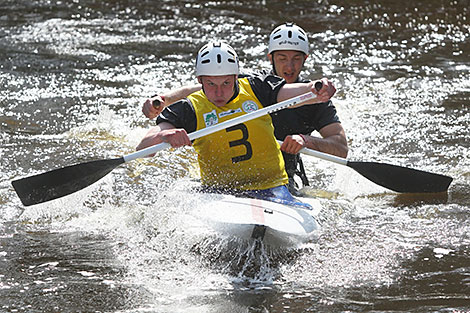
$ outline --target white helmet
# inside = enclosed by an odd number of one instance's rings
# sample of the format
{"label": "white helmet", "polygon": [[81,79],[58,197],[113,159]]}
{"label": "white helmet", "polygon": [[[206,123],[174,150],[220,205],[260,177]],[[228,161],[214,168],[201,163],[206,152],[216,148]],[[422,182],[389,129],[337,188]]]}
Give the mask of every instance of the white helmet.
{"label": "white helmet", "polygon": [[270,35],[269,42],[268,50],[268,54],[270,54],[274,51],[281,50],[293,50],[302,52],[308,55],[309,45],[307,35],[303,29],[296,25],[292,23],[285,23],[275,28]]}
{"label": "white helmet", "polygon": [[205,75],[210,76],[239,75],[239,63],[237,54],[231,46],[223,42],[210,42],[202,47],[199,51],[196,60],[196,75],[197,77]]}

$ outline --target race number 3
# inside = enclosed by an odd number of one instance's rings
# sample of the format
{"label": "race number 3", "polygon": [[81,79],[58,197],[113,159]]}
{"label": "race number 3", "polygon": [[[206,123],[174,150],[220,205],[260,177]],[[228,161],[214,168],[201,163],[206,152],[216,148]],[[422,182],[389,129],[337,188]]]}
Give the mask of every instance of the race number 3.
{"label": "race number 3", "polygon": [[243,145],[246,149],[246,154],[234,157],[232,157],[232,163],[237,163],[243,161],[248,160],[252,157],[253,153],[252,147],[250,143],[247,139],[248,139],[248,131],[247,127],[243,124],[240,124],[233,126],[226,129],[226,132],[230,132],[240,130],[242,133],[242,138],[240,139],[229,142],[229,146],[232,147]]}

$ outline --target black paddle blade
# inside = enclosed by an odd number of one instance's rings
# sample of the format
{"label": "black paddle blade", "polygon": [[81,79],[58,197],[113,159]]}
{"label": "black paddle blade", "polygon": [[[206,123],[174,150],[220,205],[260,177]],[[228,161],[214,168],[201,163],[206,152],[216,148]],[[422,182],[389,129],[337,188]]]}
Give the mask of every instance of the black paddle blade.
{"label": "black paddle blade", "polygon": [[446,192],[453,179],[451,177],[403,167],[383,163],[369,162],[349,162],[348,160],[347,165],[355,170],[359,173],[373,182],[379,185],[394,191],[404,193],[418,193],[441,192]]}
{"label": "black paddle blade", "polygon": [[97,160],[57,169],[41,174],[36,175],[13,181],[12,184],[15,190],[24,206],[28,206],[59,198],[70,194],[80,190],[92,184],[106,175],[119,165],[125,162],[123,157],[119,158],[103,160]]}

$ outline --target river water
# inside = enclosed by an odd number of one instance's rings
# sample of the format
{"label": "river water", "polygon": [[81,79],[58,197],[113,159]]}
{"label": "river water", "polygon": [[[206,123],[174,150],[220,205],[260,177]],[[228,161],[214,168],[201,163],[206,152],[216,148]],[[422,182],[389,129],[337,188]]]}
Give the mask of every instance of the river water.
{"label": "river water", "polygon": [[[0,0],[0,312],[385,312],[470,312],[470,152],[470,4],[468,0],[388,1],[254,1]],[[293,20],[309,33],[312,51],[303,74],[312,80],[328,76],[339,89],[334,100],[349,141],[351,160],[385,162],[452,176],[454,180],[447,194],[405,195],[395,193],[373,184],[349,168],[304,156],[312,186],[303,193],[319,199],[324,208],[317,215],[322,228],[317,241],[285,251],[261,247],[257,255],[252,243],[241,242],[212,233],[202,227],[190,212],[198,198],[189,188],[197,183],[194,152],[190,149],[166,150],[153,159],[138,160],[121,166],[98,183],[78,193],[40,205],[24,207],[15,194],[10,181],[67,165],[131,153],[152,122],[145,119],[140,110],[145,97],[194,81],[193,70],[195,52],[211,38],[227,39],[238,52],[245,71],[269,68],[266,56],[268,34],[277,24]]]}

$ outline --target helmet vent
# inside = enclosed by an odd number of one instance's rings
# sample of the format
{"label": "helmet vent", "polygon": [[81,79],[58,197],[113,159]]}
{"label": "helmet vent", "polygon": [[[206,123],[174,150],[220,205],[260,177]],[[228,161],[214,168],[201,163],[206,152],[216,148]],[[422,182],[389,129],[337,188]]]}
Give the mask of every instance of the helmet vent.
{"label": "helmet vent", "polygon": [[273,40],[277,40],[277,39],[281,38],[281,35],[276,35],[278,36],[273,37]]}
{"label": "helmet vent", "polygon": [[211,42],[199,50],[196,60],[196,76],[214,76],[235,75],[239,74],[239,64],[237,53],[228,44],[221,42]]}
{"label": "helmet vent", "polygon": [[292,38],[292,31],[288,31],[288,38]]}
{"label": "helmet vent", "polygon": [[300,36],[298,36],[299,39],[303,41],[307,41],[306,40],[304,37]]}

